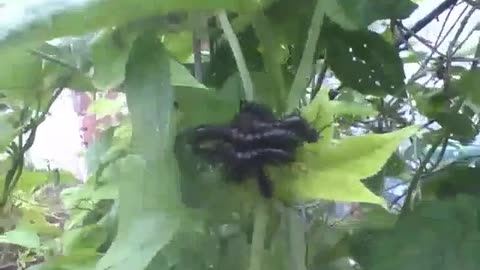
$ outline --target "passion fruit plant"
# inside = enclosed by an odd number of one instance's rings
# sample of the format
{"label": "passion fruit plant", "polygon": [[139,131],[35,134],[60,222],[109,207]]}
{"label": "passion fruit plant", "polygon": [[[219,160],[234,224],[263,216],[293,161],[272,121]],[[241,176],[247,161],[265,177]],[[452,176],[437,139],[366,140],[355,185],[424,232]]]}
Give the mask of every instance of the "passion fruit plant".
{"label": "passion fruit plant", "polygon": [[[247,269],[251,270],[270,269],[480,269],[480,260],[476,253],[479,247],[478,188],[476,160],[480,150],[472,144],[478,132],[478,62],[480,58],[480,45],[465,49],[466,42],[479,27],[465,34],[465,27],[479,12],[479,1],[444,1],[410,28],[401,23],[418,8],[417,1],[329,0],[215,0],[137,1],[127,0],[27,1],[3,2],[0,25],[1,147],[5,154],[0,168],[3,175],[0,227],[0,269]],[[275,187],[274,199],[267,200],[259,196],[254,184],[234,185],[215,166],[192,153],[183,131],[201,124],[227,123],[237,111],[241,99],[263,102],[281,115],[297,110],[322,133],[319,142],[301,146],[292,165],[267,168]],[[89,179],[81,184],[67,173],[58,170],[40,171],[25,165],[25,154],[34,142],[37,128],[48,116],[48,110],[64,88],[95,94],[113,89],[126,97],[128,113],[119,123],[102,127],[102,135],[86,151]],[[460,7],[464,9],[453,26],[432,43],[419,36],[420,30],[438,16]],[[122,107],[100,98],[93,103],[91,111],[101,115],[117,114]],[[410,78],[405,78],[405,63],[418,63],[419,70]],[[431,50],[423,54],[410,46],[415,38]],[[402,191],[394,199],[389,191],[396,188]],[[455,37],[441,48],[450,32]],[[347,213],[334,210],[348,206]]]}

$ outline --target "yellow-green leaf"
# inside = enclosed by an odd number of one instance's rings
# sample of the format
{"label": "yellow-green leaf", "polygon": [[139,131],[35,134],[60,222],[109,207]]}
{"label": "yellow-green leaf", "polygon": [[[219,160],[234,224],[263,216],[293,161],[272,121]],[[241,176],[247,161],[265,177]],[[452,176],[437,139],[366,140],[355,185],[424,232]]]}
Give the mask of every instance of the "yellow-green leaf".
{"label": "yellow-green leaf", "polygon": [[387,134],[371,134],[363,136],[354,136],[343,139],[336,144],[319,143],[305,146],[303,150],[299,152],[298,162],[292,166],[270,170],[273,179],[277,180],[276,189],[276,195],[280,198],[287,201],[301,201],[317,199],[326,199],[340,201],[366,202],[384,205],[384,200],[372,193],[359,181],[380,171],[388,158],[396,149],[402,140],[412,135],[418,130],[418,126],[412,126]]}

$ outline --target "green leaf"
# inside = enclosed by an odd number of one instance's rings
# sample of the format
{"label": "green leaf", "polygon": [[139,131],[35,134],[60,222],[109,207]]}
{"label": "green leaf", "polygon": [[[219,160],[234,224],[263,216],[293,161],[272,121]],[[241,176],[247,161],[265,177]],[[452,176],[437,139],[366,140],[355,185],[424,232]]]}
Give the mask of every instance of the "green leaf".
{"label": "green leaf", "polygon": [[126,67],[125,91],[132,124],[132,150],[136,153],[117,160],[106,168],[105,176],[109,175],[111,179],[106,182],[115,181],[119,184],[119,222],[117,235],[107,253],[98,263],[97,269],[144,269],[154,257],[165,245],[169,243],[179,226],[181,210],[178,188],[178,174],[176,161],[173,152],[173,147],[175,136],[174,96],[175,92],[170,81],[170,60],[156,35],[146,33],[134,41]]}
{"label": "green leaf", "polygon": [[266,72],[269,75],[270,83],[276,91],[270,95],[276,103],[273,103],[281,108],[286,104],[280,104],[287,96],[287,92],[285,78],[284,78],[282,65],[286,62],[286,51],[280,39],[280,36],[276,34],[277,30],[268,18],[260,11],[255,17],[253,25],[255,29],[256,34],[260,41],[263,60]]}
{"label": "green leaf", "polygon": [[352,88],[364,94],[373,94],[383,96],[387,94],[395,95],[403,90],[405,76],[402,63],[395,48],[384,40],[379,34],[368,31],[349,31],[344,29],[328,20],[326,20],[322,36],[327,44],[327,56],[333,61],[329,61],[331,68],[335,74],[341,81],[344,86]]}
{"label": "green leaf", "polygon": [[385,0],[381,1],[371,0],[337,0],[339,4],[343,9],[348,17],[355,21],[360,27],[366,27],[375,21],[385,19],[395,18],[398,19],[406,19],[418,6],[418,5],[408,0]]}
{"label": "green leaf", "polygon": [[120,112],[123,107],[125,106],[124,101],[120,99],[98,98],[92,102],[87,111],[90,113],[95,114],[98,119],[110,115],[114,115],[119,112]]}
{"label": "green leaf", "polygon": [[76,250],[87,249],[97,249],[106,239],[106,232],[104,228],[96,224],[92,224],[83,227],[65,231],[62,237],[63,251],[63,255],[70,255],[74,254]]}
{"label": "green leaf", "polygon": [[277,183],[277,195],[288,201],[301,201],[317,199],[326,199],[340,201],[347,201],[366,202],[384,205],[383,200],[372,193],[362,184],[360,180],[372,175],[380,170],[388,158],[403,140],[414,134],[419,128],[413,126],[387,134],[371,134],[363,136],[348,137],[333,145],[320,144],[306,145],[304,150],[299,153],[298,162],[289,168],[276,169],[272,168],[273,178]]}
{"label": "green leaf", "polygon": [[[127,0],[65,0],[61,1],[49,0],[38,2],[24,1],[7,2],[2,7],[2,12],[10,15],[12,19],[1,21],[0,26],[0,49],[21,49],[40,42],[62,36],[71,36],[83,34],[101,28],[125,24],[132,20],[153,16],[157,16],[153,22],[156,27],[162,27],[166,29],[172,24],[167,16],[161,17],[160,15],[181,10],[208,10],[225,9],[235,11],[253,11],[258,8],[256,3],[252,1],[228,0],[211,0],[207,1],[183,0],[168,0],[159,2],[154,0],[139,1]],[[21,15],[26,11],[35,11],[27,17]]]}
{"label": "green leaf", "polygon": [[49,260],[41,264],[30,267],[29,270],[88,270],[95,269],[95,264],[97,261],[99,256],[95,249],[77,249],[74,254],[70,254],[65,256],[59,256],[49,257]]}
{"label": "green leaf", "polygon": [[176,98],[178,105],[178,126],[181,128],[187,128],[196,126],[202,124],[207,124],[224,123],[230,121],[231,119],[238,109],[238,99],[234,99],[218,95],[214,89],[206,89],[186,87],[175,87],[176,94]]}
{"label": "green leaf", "polygon": [[[46,171],[26,171],[22,173],[22,174],[16,187],[16,189],[21,191],[30,192],[34,189],[48,182],[54,182],[54,173]],[[74,175],[68,172],[59,172],[59,182],[65,184],[69,184],[78,183]]]}
{"label": "green leaf", "polygon": [[360,27],[352,17],[348,16],[345,10],[340,4],[338,0],[330,0],[326,6],[326,13],[329,19],[341,26],[343,29],[350,30],[356,30]]}
{"label": "green leaf", "polygon": [[92,81],[96,88],[105,90],[112,89],[119,86],[124,81],[125,73],[125,67],[132,44],[136,36],[135,33],[116,31],[103,32],[98,38],[92,46],[91,53],[92,62],[94,70]]}
{"label": "green leaf", "polygon": [[[112,180],[118,181],[120,185],[119,208],[119,224],[118,233],[114,241],[104,257],[99,262],[96,269],[141,269],[145,268],[158,251],[169,242],[172,238],[179,225],[179,218],[154,208],[147,209],[144,202],[146,196],[153,196],[145,191],[142,182],[151,180],[158,181],[158,179],[150,179],[145,177],[146,163],[142,158],[136,155],[130,155],[122,159],[117,160],[107,168],[111,173]],[[158,194],[158,189],[152,191]],[[157,205],[156,208],[162,207],[162,205]]]}
{"label": "green leaf", "polygon": [[444,199],[457,196],[457,194],[465,194],[476,195],[480,193],[480,184],[478,180],[478,175],[480,172],[480,168],[478,165],[478,161],[474,161],[467,159],[462,162],[455,162],[441,169],[426,175],[422,180],[422,196],[427,199],[432,198]]}
{"label": "green leaf", "polygon": [[470,117],[465,114],[454,111],[452,112],[440,112],[435,115],[435,120],[447,131],[452,135],[452,139],[458,140],[465,143],[469,143],[473,141],[478,133],[478,129],[475,124]]}
{"label": "green leaf", "polygon": [[2,56],[2,62],[0,65],[0,89],[4,90],[23,91],[27,90],[32,91],[37,90],[41,84],[42,76],[42,64],[39,58],[27,52],[17,52]]}
{"label": "green leaf", "polygon": [[332,101],[332,110],[338,115],[344,115],[365,116],[376,116],[379,112],[373,108],[370,104],[361,104],[354,102],[336,101]]}
{"label": "green leaf", "polygon": [[479,111],[480,105],[480,93],[479,89],[480,85],[480,70],[476,69],[477,70],[472,70],[467,72],[463,75],[459,81],[454,82],[454,86],[459,91],[472,103],[476,106],[477,111]]}
{"label": "green leaf", "polygon": [[[447,270],[456,269],[475,270],[480,264],[480,258],[476,252],[480,247],[480,239],[478,213],[478,198],[463,196],[445,201],[439,201],[423,202],[412,212],[398,222],[396,227],[381,237],[377,237],[372,244],[370,256],[363,267],[374,270],[395,270],[408,269],[412,270],[429,269]],[[364,245],[363,249],[370,249]]]}
{"label": "green leaf", "polygon": [[164,44],[167,50],[172,53],[173,56],[179,61],[183,63],[189,59],[192,55],[193,49],[193,36],[191,31],[185,31],[177,33],[166,33],[164,36]]}
{"label": "green leaf", "polygon": [[7,119],[4,114],[4,116],[0,116],[0,145],[0,150],[1,152],[5,151],[5,149],[13,140],[18,134],[20,130],[21,129],[16,129],[9,123]]}
{"label": "green leaf", "polygon": [[48,222],[45,217],[48,213],[48,209],[46,209],[40,206],[29,206],[22,209],[22,218],[17,225],[18,226],[25,229],[30,230],[35,232],[43,237],[49,237],[53,238],[61,236],[62,230],[54,224]]}
{"label": "green leaf", "polygon": [[172,85],[176,86],[185,87],[189,87],[196,88],[205,89],[207,88],[191,75],[191,74],[183,65],[176,61],[172,59],[170,60],[171,80]]}
{"label": "green leaf", "polygon": [[40,241],[39,237],[35,231],[22,228],[17,228],[14,230],[8,231],[4,234],[0,236],[0,243],[4,243],[13,244],[24,247],[28,248],[32,248],[32,249],[41,247],[40,246]]}

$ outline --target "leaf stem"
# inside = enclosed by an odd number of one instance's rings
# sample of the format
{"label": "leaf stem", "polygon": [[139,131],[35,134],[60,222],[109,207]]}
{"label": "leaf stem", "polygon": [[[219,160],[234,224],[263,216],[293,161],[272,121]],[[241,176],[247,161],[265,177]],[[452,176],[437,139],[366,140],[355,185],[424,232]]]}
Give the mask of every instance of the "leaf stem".
{"label": "leaf stem", "polygon": [[254,224],[252,240],[250,260],[249,270],[262,270],[262,260],[264,252],[264,244],[268,219],[268,209],[266,201],[262,197],[258,202],[255,207],[254,216]]}
{"label": "leaf stem", "polygon": [[232,26],[229,21],[225,10],[221,10],[217,15],[217,17],[228,41],[232,50],[240,75],[243,84],[245,96],[245,99],[251,101],[254,97],[254,93],[253,84],[249,73],[246,64],[238,39],[233,30]]}
{"label": "leaf stem", "polygon": [[321,29],[323,24],[324,16],[325,12],[324,7],[324,1],[319,0],[315,2],[317,2],[309,29],[306,44],[301,59],[298,69],[293,82],[291,88],[288,98],[288,103],[287,107],[288,111],[294,110],[298,105],[298,103],[305,91],[307,86],[310,79],[313,60],[317,42],[319,38]]}

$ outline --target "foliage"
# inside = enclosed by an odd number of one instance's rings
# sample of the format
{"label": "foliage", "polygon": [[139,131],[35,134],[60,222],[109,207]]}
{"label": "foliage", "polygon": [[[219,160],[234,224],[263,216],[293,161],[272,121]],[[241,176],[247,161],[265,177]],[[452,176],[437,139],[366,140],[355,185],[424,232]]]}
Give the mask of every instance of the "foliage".
{"label": "foliage", "polygon": [[[409,57],[400,56],[403,45],[418,34],[422,24],[440,14],[429,15],[408,30],[402,23],[417,7],[414,1],[332,0],[192,1],[110,0],[57,1],[6,1],[1,10],[11,18],[0,21],[0,110],[1,147],[4,157],[0,162],[0,170],[3,175],[0,220],[0,269],[7,261],[19,269],[248,269],[445,269],[479,269],[480,263],[474,253],[478,250],[478,147],[472,144],[478,133],[478,44],[472,58],[459,56],[464,42],[458,39],[475,10],[469,3],[458,31],[444,53],[440,48],[441,40],[426,45],[437,58],[408,47]],[[321,141],[301,147],[292,166],[267,168],[275,186],[275,200],[260,199],[253,181],[240,186],[229,183],[220,170],[192,153],[186,131],[196,125],[227,122],[236,112],[241,98],[267,103],[279,116],[298,111],[321,132]],[[85,152],[89,173],[87,183],[78,183],[70,174],[56,170],[40,171],[26,167],[23,157],[34,142],[37,128],[45,119],[52,104],[65,87],[94,94],[113,89],[126,97],[126,107],[121,101],[98,98],[88,110],[102,117],[129,110],[119,123],[102,127],[102,135]],[[421,61],[419,71],[407,79],[403,68],[414,59]],[[352,211],[344,215],[331,210],[346,203]],[[388,23],[390,29],[372,31],[372,24]],[[457,1],[445,1],[435,12],[453,7]],[[333,76],[341,82],[337,88],[325,82]],[[391,186],[405,187],[392,199]],[[460,57],[471,65],[459,67],[454,60]],[[424,116],[426,124],[417,121]]]}

